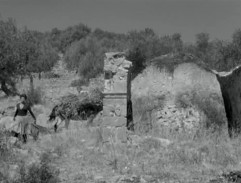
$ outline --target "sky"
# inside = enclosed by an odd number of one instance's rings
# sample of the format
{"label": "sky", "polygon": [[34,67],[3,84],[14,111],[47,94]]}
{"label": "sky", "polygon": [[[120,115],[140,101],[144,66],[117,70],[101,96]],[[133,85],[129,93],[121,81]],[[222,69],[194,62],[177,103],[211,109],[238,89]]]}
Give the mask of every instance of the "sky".
{"label": "sky", "polygon": [[241,27],[241,0],[0,0],[0,13],[1,19],[6,19],[10,16],[16,20],[19,27],[26,26],[31,29],[43,31],[46,31],[56,27],[62,29],[80,23],[84,23],[93,29],[98,28],[119,33],[126,33],[132,30],[140,30],[148,27],[153,29],[160,36],[176,33],[181,33],[183,40],[187,42],[194,42],[196,33],[204,32],[209,33],[211,39],[217,39],[230,40],[234,31]]}

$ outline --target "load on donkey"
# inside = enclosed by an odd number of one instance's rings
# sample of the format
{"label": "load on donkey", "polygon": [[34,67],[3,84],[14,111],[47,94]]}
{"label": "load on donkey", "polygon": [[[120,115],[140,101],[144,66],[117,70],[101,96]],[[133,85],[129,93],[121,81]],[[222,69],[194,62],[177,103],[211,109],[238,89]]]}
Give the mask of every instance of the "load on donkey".
{"label": "load on donkey", "polygon": [[[65,121],[65,127],[67,130],[71,119],[72,120],[84,120],[88,119],[91,115],[96,116],[103,109],[102,98],[101,94],[99,92],[98,96],[88,95],[87,93],[83,93],[79,96],[73,94],[63,97],[60,99],[60,103],[54,106],[50,115],[49,116],[49,122],[55,122],[54,128],[55,132],[56,132],[60,124],[64,121]],[[57,123],[56,121],[57,118]]]}

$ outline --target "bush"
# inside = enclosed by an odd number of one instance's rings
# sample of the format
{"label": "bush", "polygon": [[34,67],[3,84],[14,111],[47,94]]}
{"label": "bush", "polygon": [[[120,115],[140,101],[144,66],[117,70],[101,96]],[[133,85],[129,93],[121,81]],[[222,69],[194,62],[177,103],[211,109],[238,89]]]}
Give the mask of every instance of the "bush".
{"label": "bush", "polygon": [[106,51],[103,46],[96,38],[92,37],[88,37],[84,39],[83,39],[78,42],[72,44],[67,50],[65,55],[64,60],[68,69],[71,70],[76,70],[78,67],[78,73],[79,73],[81,77],[85,78],[87,80],[94,78],[99,75],[103,72],[104,60],[104,54]]}
{"label": "bush", "polygon": [[40,160],[40,163],[36,163],[31,165],[28,167],[26,167],[24,163],[22,164],[21,164],[19,172],[20,175],[18,179],[13,182],[15,183],[55,183],[59,182],[59,177],[58,179],[59,172],[54,167],[50,166],[51,158],[50,160],[50,155],[47,153],[43,153]]}
{"label": "bush", "polygon": [[70,87],[76,87],[78,91],[81,91],[82,90],[82,86],[86,86],[88,83],[88,81],[84,79],[76,79],[78,80],[73,80],[70,85]]}
{"label": "bush", "polygon": [[90,82],[88,89],[90,99],[94,102],[101,103],[102,103],[103,99],[104,84],[104,80],[99,78],[95,78],[97,79],[92,79]]}
{"label": "bush", "polygon": [[52,72],[47,72],[43,74],[43,78],[49,79],[54,78],[60,78],[60,75]]}
{"label": "bush", "polygon": [[129,50],[128,54],[127,55],[127,60],[130,60],[131,61],[133,65],[131,69],[132,76],[132,80],[145,69],[146,56],[143,54],[139,48],[137,48],[133,50]]}
{"label": "bush", "polygon": [[226,120],[225,113],[223,113],[224,107],[223,109],[222,98],[217,94],[211,94],[207,96],[203,96],[198,93],[198,91],[191,91],[188,93],[181,93],[176,96],[176,105],[180,107],[181,108],[193,107],[197,107],[200,111],[204,113],[207,119],[205,122],[204,126],[207,128],[219,129],[221,126],[222,128],[225,123],[226,125]]}
{"label": "bush", "polygon": [[9,138],[6,133],[2,130],[0,128],[0,157],[4,157],[5,156],[9,153],[8,142],[8,138]]}
{"label": "bush", "polygon": [[27,91],[27,94],[28,100],[31,106],[35,104],[42,104],[44,102],[43,99],[44,93],[42,89],[40,88],[42,87],[38,87],[36,88],[32,88]]}

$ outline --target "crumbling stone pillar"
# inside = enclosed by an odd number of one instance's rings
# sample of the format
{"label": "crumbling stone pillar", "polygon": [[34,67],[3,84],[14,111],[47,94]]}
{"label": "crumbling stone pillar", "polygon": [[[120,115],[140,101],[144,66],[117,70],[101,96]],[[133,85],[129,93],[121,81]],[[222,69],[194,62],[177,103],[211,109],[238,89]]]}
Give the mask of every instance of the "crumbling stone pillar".
{"label": "crumbling stone pillar", "polygon": [[104,90],[103,107],[103,119],[102,123],[103,135],[104,141],[109,141],[111,137],[114,141],[127,142],[127,134],[126,136],[127,128],[127,118],[131,119],[133,115],[129,113],[132,112],[131,99],[131,79],[129,70],[132,64],[131,62],[126,60],[124,53],[116,52],[114,53],[106,53],[106,57],[104,62],[105,86]]}

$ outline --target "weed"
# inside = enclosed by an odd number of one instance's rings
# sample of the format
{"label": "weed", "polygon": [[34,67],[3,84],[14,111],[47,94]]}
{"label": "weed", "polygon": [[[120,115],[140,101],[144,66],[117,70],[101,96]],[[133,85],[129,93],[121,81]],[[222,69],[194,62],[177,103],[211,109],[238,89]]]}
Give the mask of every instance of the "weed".
{"label": "weed", "polygon": [[44,94],[43,89],[42,91],[41,87],[36,87],[38,88],[30,88],[27,92],[28,99],[30,103],[30,105],[41,104],[45,101],[43,101]]}
{"label": "weed", "polygon": [[56,78],[60,78],[60,75],[52,72],[46,72],[43,74],[43,78],[49,79]]}
{"label": "weed", "polygon": [[35,163],[27,167],[24,163],[21,163],[19,171],[19,177],[18,179],[13,182],[15,183],[55,183],[59,182],[58,176],[59,172],[53,167],[50,165],[51,161],[50,156],[48,153],[43,153],[40,160],[40,163]]}

